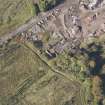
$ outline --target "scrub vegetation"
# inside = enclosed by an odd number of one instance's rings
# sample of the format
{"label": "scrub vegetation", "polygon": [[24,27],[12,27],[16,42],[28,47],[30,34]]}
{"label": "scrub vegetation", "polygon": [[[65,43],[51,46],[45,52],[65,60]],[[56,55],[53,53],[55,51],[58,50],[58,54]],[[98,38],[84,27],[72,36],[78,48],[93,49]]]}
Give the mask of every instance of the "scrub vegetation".
{"label": "scrub vegetation", "polygon": [[0,0],[0,36],[12,31],[14,29],[15,29],[24,23],[34,15],[33,13],[33,9],[34,7],[32,3],[32,0]]}

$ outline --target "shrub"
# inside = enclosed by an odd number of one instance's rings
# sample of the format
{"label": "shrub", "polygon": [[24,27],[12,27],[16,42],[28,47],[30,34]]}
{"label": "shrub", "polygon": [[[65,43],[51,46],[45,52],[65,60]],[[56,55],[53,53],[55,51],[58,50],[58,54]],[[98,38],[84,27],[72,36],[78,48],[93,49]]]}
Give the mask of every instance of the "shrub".
{"label": "shrub", "polygon": [[47,11],[48,7],[48,1],[46,0],[40,0],[39,3],[39,5],[40,11],[44,11],[42,12]]}
{"label": "shrub", "polygon": [[89,60],[89,67],[94,68],[96,64],[95,61],[91,60],[90,62]]}
{"label": "shrub", "polygon": [[33,14],[38,15],[38,14],[40,11],[39,7],[37,3],[35,3],[34,6],[33,10]]}

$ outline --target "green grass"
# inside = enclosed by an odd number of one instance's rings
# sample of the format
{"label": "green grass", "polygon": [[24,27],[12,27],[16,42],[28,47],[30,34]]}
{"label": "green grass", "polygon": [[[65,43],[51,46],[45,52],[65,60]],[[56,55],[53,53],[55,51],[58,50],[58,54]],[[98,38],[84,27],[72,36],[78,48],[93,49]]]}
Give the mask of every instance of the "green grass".
{"label": "green grass", "polygon": [[[48,104],[55,105],[59,105],[59,103],[63,103],[66,101],[68,101],[69,97],[72,97],[75,93],[76,92],[75,89],[76,89],[75,84],[77,84],[77,82],[73,82],[65,78],[61,75],[52,71],[50,67],[39,57],[38,56],[33,50],[31,50],[23,44],[19,44],[13,41],[11,41],[5,48],[0,50],[0,54],[1,53],[5,54],[1,57],[0,58],[0,105],[24,105],[30,105],[35,103],[38,105],[50,105]],[[17,104],[16,100],[19,101],[19,104]],[[26,102],[28,101],[29,103]],[[50,101],[51,99],[51,103]]]}
{"label": "green grass", "polygon": [[15,29],[24,23],[33,16],[33,7],[32,0],[0,0],[0,36],[12,31],[14,29]]}
{"label": "green grass", "polygon": [[[16,94],[16,93],[19,94],[24,92],[30,85],[34,83],[41,78],[46,75],[49,69],[49,67],[42,62],[38,57],[37,59],[37,55],[36,55],[31,51],[24,46],[19,45],[21,46],[19,46],[17,48],[15,43],[15,47],[11,49],[12,48],[5,48],[5,50],[3,50],[0,52],[4,54],[4,56],[0,57],[0,101],[1,99],[2,101],[2,102],[6,102],[5,98],[6,99],[7,99],[12,96]],[[13,46],[12,44],[11,46]],[[4,103],[3,105],[5,105]],[[1,101],[0,102],[1,103]]]}

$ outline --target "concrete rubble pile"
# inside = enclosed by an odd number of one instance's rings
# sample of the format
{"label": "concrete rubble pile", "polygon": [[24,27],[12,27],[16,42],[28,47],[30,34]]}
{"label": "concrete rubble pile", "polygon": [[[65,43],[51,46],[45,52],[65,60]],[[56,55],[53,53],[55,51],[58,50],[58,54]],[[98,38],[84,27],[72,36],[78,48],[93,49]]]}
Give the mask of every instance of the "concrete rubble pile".
{"label": "concrete rubble pile", "polygon": [[[59,49],[68,49],[69,51],[77,45],[76,43],[80,44],[81,41],[88,37],[97,36],[98,36],[105,33],[105,11],[104,13],[105,5],[105,0],[81,0],[81,2],[80,3],[75,0],[74,0],[74,4],[71,4],[70,1],[72,0],[68,0],[67,3],[63,4],[60,5],[62,6],[59,6],[50,11],[46,12],[43,17],[43,14],[38,16],[38,21],[36,21],[32,27],[25,31],[26,35],[23,38],[33,41],[41,40],[39,36],[40,33],[49,32],[50,37],[50,41],[47,42],[47,45],[52,45],[53,51],[54,49],[57,53],[63,51]],[[57,40],[57,45],[56,43]],[[65,6],[66,5],[68,6]],[[25,38],[26,37],[28,38]]]}

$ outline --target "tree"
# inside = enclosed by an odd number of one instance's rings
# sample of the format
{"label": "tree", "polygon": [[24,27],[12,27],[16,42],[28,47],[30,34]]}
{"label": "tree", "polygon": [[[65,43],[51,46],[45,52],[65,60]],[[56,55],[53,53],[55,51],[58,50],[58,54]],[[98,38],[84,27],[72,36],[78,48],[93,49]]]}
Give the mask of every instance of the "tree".
{"label": "tree", "polygon": [[96,66],[96,62],[92,60],[90,61],[89,62],[89,66],[90,68],[94,68]]}
{"label": "tree", "polygon": [[40,0],[39,3],[39,4],[40,11],[44,11],[43,12],[48,10],[48,1],[46,0]]}
{"label": "tree", "polygon": [[39,15],[38,14],[40,11],[39,7],[37,3],[35,3],[34,6],[33,10],[34,9],[33,11],[35,15]]}
{"label": "tree", "polygon": [[82,81],[86,81],[84,80],[88,77],[87,76],[85,71],[81,71],[79,74],[79,79]]}
{"label": "tree", "polygon": [[51,0],[49,4],[50,4],[51,7],[49,8],[51,8],[57,5],[57,0]]}

